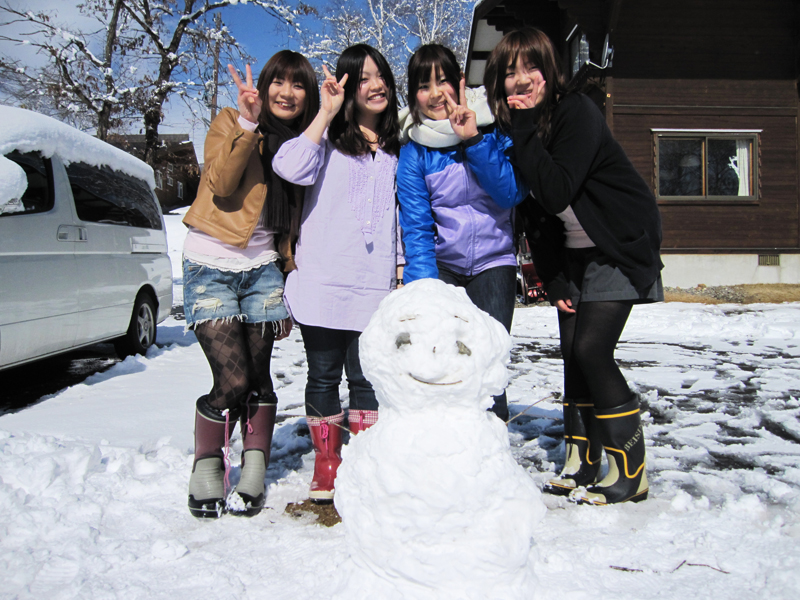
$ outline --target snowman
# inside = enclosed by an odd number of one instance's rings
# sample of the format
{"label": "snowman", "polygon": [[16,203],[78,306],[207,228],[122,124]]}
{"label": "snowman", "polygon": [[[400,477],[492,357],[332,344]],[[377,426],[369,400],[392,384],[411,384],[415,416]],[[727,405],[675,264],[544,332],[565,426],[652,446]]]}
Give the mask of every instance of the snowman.
{"label": "snowman", "polygon": [[349,558],[343,566],[333,594],[336,598],[427,599],[529,599],[535,586],[533,531],[546,512],[537,487],[511,455],[506,425],[487,409],[507,384],[511,338],[501,324],[472,304],[464,290],[430,278],[416,281],[384,298],[360,339],[360,355],[364,373],[374,387],[380,403],[379,422],[347,445],[336,481],[335,506],[342,517]]}

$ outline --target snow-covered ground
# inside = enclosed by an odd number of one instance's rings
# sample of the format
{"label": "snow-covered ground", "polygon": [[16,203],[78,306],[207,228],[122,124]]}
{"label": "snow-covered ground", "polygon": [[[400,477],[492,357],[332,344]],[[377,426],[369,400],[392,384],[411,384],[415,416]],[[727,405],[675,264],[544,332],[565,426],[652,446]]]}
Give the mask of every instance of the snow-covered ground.
{"label": "snow-covered ground", "polygon": [[[272,370],[280,403],[269,478],[268,509],[253,519],[225,517],[217,521],[197,521],[186,510],[186,496],[192,456],[193,402],[211,386],[210,371],[192,334],[184,335],[182,321],[171,318],[159,326],[157,345],[144,357],[132,357],[19,413],[0,416],[0,598],[290,599],[325,598],[346,555],[342,524],[328,529],[283,513],[287,503],[305,499],[313,465],[310,440],[303,433],[303,395],[306,365],[298,331],[276,345]],[[706,598],[795,598],[800,580],[800,305],[718,305],[663,304],[635,307],[617,354],[630,383],[644,397],[650,497],[645,503],[602,507],[574,506],[559,498],[544,496],[549,510],[535,531],[537,598],[582,598],[624,600]],[[515,313],[509,400],[517,417],[508,428],[514,454],[539,486],[563,461],[561,409],[553,393],[562,389],[555,308],[533,307]],[[183,230],[176,215],[167,217],[172,255],[177,277]],[[238,432],[234,441],[235,454],[242,449]]]}

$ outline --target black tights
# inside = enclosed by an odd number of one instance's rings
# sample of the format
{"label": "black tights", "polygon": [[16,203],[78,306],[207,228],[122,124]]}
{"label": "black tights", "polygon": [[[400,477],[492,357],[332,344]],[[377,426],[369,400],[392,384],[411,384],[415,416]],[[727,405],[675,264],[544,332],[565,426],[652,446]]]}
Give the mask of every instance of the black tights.
{"label": "black tights", "polygon": [[208,404],[219,410],[238,408],[250,391],[256,391],[262,398],[274,390],[270,374],[270,362],[274,339],[273,323],[258,323],[248,324],[232,319],[205,321],[195,326],[194,331],[211,367],[214,381],[212,389],[208,396]]}
{"label": "black tights", "polygon": [[573,399],[589,399],[598,409],[608,409],[624,404],[630,399],[630,389],[614,358],[614,353],[632,307],[632,303],[627,301],[603,301],[599,302],[579,302],[575,313],[558,312],[562,356],[564,361],[565,397]]}

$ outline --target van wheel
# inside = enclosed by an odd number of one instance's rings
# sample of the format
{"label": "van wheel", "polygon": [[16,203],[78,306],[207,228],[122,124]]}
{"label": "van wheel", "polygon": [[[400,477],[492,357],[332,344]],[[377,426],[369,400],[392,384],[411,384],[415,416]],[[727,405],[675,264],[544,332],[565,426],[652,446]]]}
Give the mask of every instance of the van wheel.
{"label": "van wheel", "polygon": [[157,328],[154,303],[148,294],[141,294],[137,297],[134,307],[130,324],[127,333],[114,341],[116,352],[122,358],[135,354],[145,354],[147,350],[155,341]]}

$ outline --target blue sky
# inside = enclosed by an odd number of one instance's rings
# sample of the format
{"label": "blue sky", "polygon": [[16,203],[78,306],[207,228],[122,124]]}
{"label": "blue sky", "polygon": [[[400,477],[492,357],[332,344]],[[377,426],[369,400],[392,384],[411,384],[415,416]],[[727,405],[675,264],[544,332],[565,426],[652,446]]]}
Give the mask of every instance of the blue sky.
{"label": "blue sky", "polygon": [[[252,56],[257,58],[259,67],[276,52],[285,48],[299,50],[299,36],[284,25],[279,25],[277,20],[266,15],[263,10],[253,6],[241,4],[227,9],[223,13],[224,21],[233,34]],[[320,9],[324,6],[324,1],[314,0],[305,3]],[[312,19],[303,18],[303,26],[313,26]]]}

